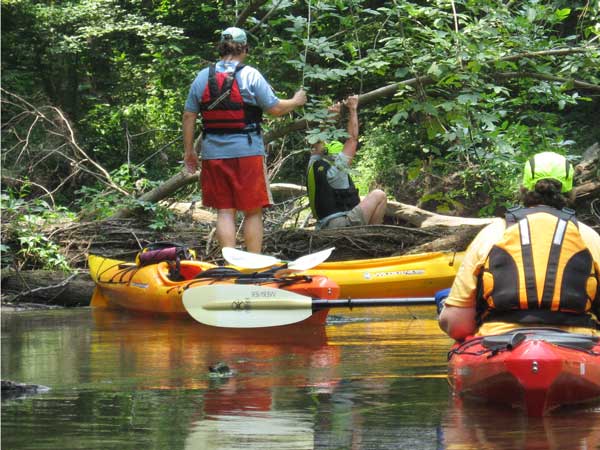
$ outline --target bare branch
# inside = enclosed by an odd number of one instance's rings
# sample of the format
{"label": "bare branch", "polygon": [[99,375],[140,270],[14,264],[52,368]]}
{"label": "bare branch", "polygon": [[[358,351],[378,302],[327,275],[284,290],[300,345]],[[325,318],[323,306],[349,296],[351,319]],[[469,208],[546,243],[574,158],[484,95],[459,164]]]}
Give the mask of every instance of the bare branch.
{"label": "bare branch", "polygon": [[64,287],[68,285],[72,279],[74,279],[78,274],[76,273],[71,275],[61,282],[57,284],[48,286],[41,286],[36,288],[23,291],[11,298],[12,303],[13,302],[22,297],[30,296],[41,291],[51,290]]}
{"label": "bare branch", "polygon": [[2,179],[22,184],[30,184],[36,187],[45,192],[45,194],[41,197],[48,196],[54,208],[55,202],[53,196],[53,192],[50,192],[48,189],[41,185],[30,180],[24,180],[19,178],[15,178],[8,176],[4,176],[3,174]]}
{"label": "bare branch", "polygon": [[272,9],[267,12],[256,25],[252,27],[249,31],[251,33],[255,32],[270,16],[279,8],[279,6],[282,2],[282,0],[279,0],[278,3],[273,6]]}
{"label": "bare branch", "polygon": [[[28,169],[32,169],[53,154],[58,154],[67,159],[72,166],[79,167],[83,170],[99,174],[99,178],[112,189],[128,196],[128,192],[115,183],[109,173],[99,164],[94,161],[77,142],[73,128],[63,112],[54,106],[45,106],[37,107],[18,95],[0,87],[1,102],[21,110],[16,113],[13,118],[8,120],[10,129],[7,125],[3,126],[3,130],[9,128],[18,142],[12,149],[20,147],[20,151],[15,161],[17,165],[30,151],[32,134],[37,127],[48,125],[43,131],[51,136],[55,136],[65,142],[61,145],[49,151],[41,158],[37,155],[30,159],[34,162]],[[17,124],[28,117],[32,117],[32,121],[27,130],[25,138],[21,138],[15,128]],[[67,145],[74,151],[76,156],[71,157],[58,150]],[[92,166],[94,170],[84,169],[83,164]]]}
{"label": "bare branch", "polygon": [[250,2],[248,5],[240,14],[236,19],[235,26],[240,28],[250,16],[256,12],[259,8],[265,4],[269,0],[256,0],[258,1]]}
{"label": "bare branch", "polygon": [[526,58],[535,58],[549,56],[559,56],[586,52],[592,49],[592,47],[585,46],[583,47],[575,47],[559,49],[553,49],[541,51],[532,52],[528,52],[511,55],[500,58],[499,61],[511,61],[518,60]]}
{"label": "bare branch", "polygon": [[574,88],[578,88],[590,90],[595,91],[600,91],[600,86],[578,80],[559,77],[552,75],[533,72],[500,72],[494,74],[495,77],[502,78],[530,78],[549,81],[553,81],[560,82],[566,84],[571,82]]}
{"label": "bare branch", "polygon": [[110,175],[103,167],[90,158],[87,154],[77,143],[71,126],[69,122],[65,117],[61,110],[57,108],[53,107],[56,112],[61,118],[64,124],[67,128],[69,133],[70,141],[71,145],[89,161],[99,171],[103,174],[105,178],[111,187],[121,193],[125,195],[129,196],[130,194],[119,186],[115,184]]}

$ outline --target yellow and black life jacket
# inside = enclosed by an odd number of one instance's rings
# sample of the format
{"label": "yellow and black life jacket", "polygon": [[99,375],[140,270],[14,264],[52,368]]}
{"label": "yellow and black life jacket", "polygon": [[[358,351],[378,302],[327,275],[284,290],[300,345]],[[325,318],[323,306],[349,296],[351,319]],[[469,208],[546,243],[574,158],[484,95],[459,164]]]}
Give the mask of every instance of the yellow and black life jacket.
{"label": "yellow and black life jacket", "polygon": [[347,189],[336,189],[332,187],[327,179],[327,172],[332,165],[324,159],[320,159],[311,164],[308,170],[307,177],[307,189],[309,201],[313,216],[319,220],[335,213],[349,211],[360,203],[360,196],[350,176],[348,176],[349,186]]}
{"label": "yellow and black life jacket", "polygon": [[498,321],[533,324],[587,326],[597,328],[597,324],[588,313],[598,306],[598,277],[592,256],[580,234],[574,212],[565,208],[561,211],[546,205],[529,208],[511,208],[506,215],[506,228],[502,238],[492,248],[479,276],[478,295],[478,321]]}

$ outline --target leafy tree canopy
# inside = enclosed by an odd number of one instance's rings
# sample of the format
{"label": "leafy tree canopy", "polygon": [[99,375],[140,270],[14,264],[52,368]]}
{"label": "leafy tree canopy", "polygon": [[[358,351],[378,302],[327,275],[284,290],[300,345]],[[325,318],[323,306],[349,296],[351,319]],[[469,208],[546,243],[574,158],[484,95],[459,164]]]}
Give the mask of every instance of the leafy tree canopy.
{"label": "leafy tree canopy", "polygon": [[[344,136],[344,125],[323,122],[325,107],[351,94],[372,95],[360,109],[362,149],[359,153],[357,180],[364,190],[378,185],[402,200],[403,192],[424,204],[433,199],[437,207],[454,209],[484,192],[487,206],[479,212],[487,215],[510,198],[518,171],[526,157],[540,150],[554,149],[575,158],[600,137],[597,120],[600,85],[599,16],[597,2],[556,0],[495,2],[482,0],[392,1],[347,0],[325,1],[256,0],[247,2],[172,0],[153,1],[79,0],[63,1],[6,0],[2,2],[2,60],[3,186],[18,190],[26,182],[41,196],[55,195],[59,202],[78,209],[94,191],[134,195],[180,170],[182,153],[180,121],[187,90],[197,71],[216,58],[215,45],[219,31],[234,24],[249,31],[251,50],[249,63],[260,69],[281,97],[289,97],[299,86],[307,89],[310,100],[305,108],[284,120],[267,121],[266,129],[272,131],[303,119],[309,120],[310,129],[288,134],[273,145],[292,155],[280,169],[276,179],[302,183],[308,145],[316,140]],[[445,196],[422,187],[405,190],[414,180],[460,172],[460,181]],[[390,85],[397,87],[381,95],[375,92]],[[90,160],[107,170],[103,174]]]}

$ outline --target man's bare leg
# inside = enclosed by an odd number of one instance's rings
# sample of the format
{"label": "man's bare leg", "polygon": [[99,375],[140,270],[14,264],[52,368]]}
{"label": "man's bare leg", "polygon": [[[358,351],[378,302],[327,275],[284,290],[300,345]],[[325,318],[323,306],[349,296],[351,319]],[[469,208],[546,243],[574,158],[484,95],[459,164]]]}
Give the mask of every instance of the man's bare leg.
{"label": "man's bare leg", "polygon": [[368,194],[359,204],[363,213],[366,224],[382,224],[387,205],[387,199],[386,195],[382,190],[376,189]]}
{"label": "man's bare leg", "polygon": [[262,249],[263,233],[263,227],[262,208],[258,208],[250,211],[244,211],[245,216],[243,230],[245,244],[247,251],[255,253],[261,253]]}
{"label": "man's bare leg", "polygon": [[236,226],[235,221],[236,213],[236,209],[218,209],[217,214],[216,235],[221,247],[231,247],[235,248],[236,242]]}

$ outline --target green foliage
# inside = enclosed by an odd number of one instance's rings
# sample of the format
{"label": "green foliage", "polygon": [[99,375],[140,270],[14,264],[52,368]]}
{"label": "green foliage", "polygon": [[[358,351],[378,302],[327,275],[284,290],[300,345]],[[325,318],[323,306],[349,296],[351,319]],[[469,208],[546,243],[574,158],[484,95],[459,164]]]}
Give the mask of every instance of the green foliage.
{"label": "green foliage", "polygon": [[52,226],[73,220],[75,216],[63,207],[53,207],[39,197],[29,201],[30,192],[29,185],[25,183],[19,191],[8,188],[0,195],[3,224],[2,234],[4,243],[1,248],[3,265],[10,263],[20,268],[31,269],[42,269],[70,271],[71,269],[65,256],[61,254],[59,246],[47,237],[47,232]]}
{"label": "green foliage", "polygon": [[[288,98],[302,85],[309,93],[309,103],[287,118],[265,119],[266,132],[288,120],[304,118],[315,124],[308,132],[287,137],[283,146],[292,151],[322,140],[345,139],[345,124],[328,120],[325,107],[352,94],[365,94],[397,82],[396,94],[378,98],[359,108],[362,147],[357,158],[357,181],[363,193],[377,186],[397,197],[408,189],[413,200],[435,207],[488,215],[512,200],[521,164],[536,151],[553,149],[576,156],[600,137],[597,119],[600,55],[598,40],[600,34],[598,4],[583,1],[509,2],[455,0],[456,15],[449,1],[389,1],[347,0],[300,2],[272,0],[253,10],[250,2],[224,3],[220,1],[163,0],[159,2],[88,0],[63,2],[11,0],[2,2],[3,45],[2,50],[3,88],[26,98],[33,106],[48,105],[59,107],[72,122],[78,143],[132,193],[143,191],[136,183],[156,185],[181,168],[181,114],[189,86],[197,71],[216,58],[215,45],[219,31],[233,23],[247,7],[251,13],[241,26],[248,30],[251,50],[247,63],[259,68],[281,98]],[[3,169],[19,173],[19,139],[26,135],[39,160],[47,161],[47,149],[60,146],[4,101],[1,119],[15,134],[3,137]],[[129,197],[108,193],[90,177],[82,176],[65,185],[65,203],[78,191],[77,206],[93,217],[107,217],[116,207],[133,203]],[[289,158],[280,173],[294,181],[303,178],[304,156]],[[420,182],[454,176],[461,180],[443,195]],[[170,219],[159,210],[150,211],[158,228],[166,225]],[[54,174],[49,163],[46,169],[34,177]],[[575,83],[575,79],[596,87],[594,91]],[[59,177],[71,177],[63,165]]]}
{"label": "green foliage", "polygon": [[421,166],[419,158],[420,149],[413,144],[414,136],[408,131],[399,134],[392,126],[382,126],[373,129],[362,137],[358,154],[353,179],[362,196],[377,187],[389,187],[402,185],[416,178],[414,168]]}
{"label": "green foliage", "polygon": [[[127,196],[114,191],[107,191],[103,185],[98,184],[93,186],[83,186],[77,193],[79,197],[77,201],[81,209],[81,214],[88,219],[101,219],[109,217],[121,208],[135,208],[140,207],[150,218],[149,228],[157,230],[164,230],[173,224],[175,218],[173,213],[166,206],[141,201],[132,195]],[[143,166],[131,166],[124,164],[110,174],[113,181],[127,192],[133,192],[137,196],[146,191],[153,189],[158,183],[145,178],[146,170]]]}
{"label": "green foliage", "polygon": [[146,213],[151,215],[151,220],[148,226],[152,229],[157,231],[161,231],[167,229],[172,226],[175,221],[175,216],[173,212],[167,208],[159,204],[146,202],[138,202],[142,207]]}

